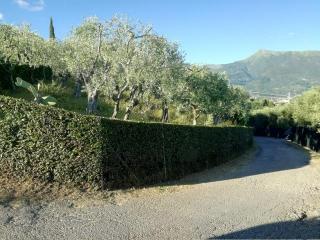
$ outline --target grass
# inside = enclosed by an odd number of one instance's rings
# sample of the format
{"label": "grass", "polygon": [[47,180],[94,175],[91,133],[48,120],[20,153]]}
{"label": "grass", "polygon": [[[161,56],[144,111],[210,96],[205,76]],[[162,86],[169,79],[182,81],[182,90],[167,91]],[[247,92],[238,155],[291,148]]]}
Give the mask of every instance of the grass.
{"label": "grass", "polygon": [[[54,85],[50,83],[46,82],[47,83],[41,82],[40,93],[45,96],[50,95],[57,99],[57,103],[56,107],[75,112],[83,114],[86,114],[86,108],[87,100],[86,93],[82,93],[81,97],[77,98],[73,95],[74,87],[72,82],[67,83],[66,86]],[[152,110],[146,110],[144,105],[140,105],[135,108],[132,113],[130,118],[131,120],[147,122],[161,122],[161,107],[160,103],[154,102],[156,108]],[[192,124],[192,117],[189,112],[180,113],[174,106],[169,109],[169,115],[170,123],[179,124]],[[98,101],[98,110],[97,115],[107,117],[111,117],[113,112],[114,105],[112,101],[106,98],[106,96],[100,95]],[[4,90],[0,91],[0,94],[16,98],[24,99],[28,101],[33,101],[33,95],[25,89],[21,88],[17,88],[13,91],[9,90]],[[125,101],[122,101],[118,115],[118,119],[123,119],[125,112]],[[198,120],[199,125],[204,125],[207,119],[206,115],[202,114]]]}

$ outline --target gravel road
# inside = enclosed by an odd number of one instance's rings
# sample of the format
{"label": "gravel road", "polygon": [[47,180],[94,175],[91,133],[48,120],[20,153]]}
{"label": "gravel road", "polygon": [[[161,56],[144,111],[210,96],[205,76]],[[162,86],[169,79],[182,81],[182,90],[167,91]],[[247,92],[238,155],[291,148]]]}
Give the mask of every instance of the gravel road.
{"label": "gravel road", "polygon": [[67,200],[58,200],[42,203],[33,203],[26,199],[20,202],[0,201],[0,239],[136,239],[193,239],[238,238],[320,238],[320,161],[312,160],[308,153],[281,140],[266,138],[256,138],[257,150],[246,157],[210,170],[189,176],[178,182],[177,186],[155,187],[136,191],[137,193],[119,195],[115,202],[93,200],[89,199],[83,202]]}

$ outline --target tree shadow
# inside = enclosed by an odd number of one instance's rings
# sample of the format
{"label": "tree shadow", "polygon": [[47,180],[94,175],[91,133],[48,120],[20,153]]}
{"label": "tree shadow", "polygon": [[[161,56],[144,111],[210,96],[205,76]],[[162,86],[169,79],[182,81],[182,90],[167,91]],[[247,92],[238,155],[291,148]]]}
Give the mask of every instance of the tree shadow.
{"label": "tree shadow", "polygon": [[311,153],[299,147],[297,147],[283,139],[279,139],[263,137],[255,137],[256,147],[254,151],[249,152],[238,158],[232,160],[226,163],[204,171],[189,175],[177,181],[172,181],[162,184],[165,185],[186,185],[234,179],[263,174],[281,171],[286,171],[301,168],[310,164],[311,157]]}
{"label": "tree shadow", "polygon": [[320,239],[320,218],[318,217],[313,219],[303,220],[301,219],[293,221],[278,222],[274,223],[257,226],[234,232],[218,236],[212,237],[208,239]]}

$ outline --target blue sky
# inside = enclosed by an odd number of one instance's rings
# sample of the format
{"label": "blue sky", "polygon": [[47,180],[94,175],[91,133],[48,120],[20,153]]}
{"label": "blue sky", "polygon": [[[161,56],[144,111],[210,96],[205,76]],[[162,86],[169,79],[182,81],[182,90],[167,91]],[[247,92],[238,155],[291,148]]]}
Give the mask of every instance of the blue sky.
{"label": "blue sky", "polygon": [[193,63],[227,63],[246,58],[260,49],[279,50],[320,50],[320,0],[0,0],[0,21],[7,23],[18,24],[26,22],[31,24],[33,29],[44,37],[48,37],[49,17],[53,16],[57,37],[61,39],[65,37],[73,26],[79,25],[84,18],[90,16],[96,16],[106,20],[116,14],[123,14],[134,20],[139,20],[144,23],[153,25],[156,32],[167,37],[172,41],[178,42],[185,53],[187,61]]}

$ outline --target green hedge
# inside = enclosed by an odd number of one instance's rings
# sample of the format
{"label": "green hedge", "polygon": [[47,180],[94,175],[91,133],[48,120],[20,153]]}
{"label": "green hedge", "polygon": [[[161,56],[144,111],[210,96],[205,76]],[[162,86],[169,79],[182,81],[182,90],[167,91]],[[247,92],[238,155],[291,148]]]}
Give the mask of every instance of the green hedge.
{"label": "green hedge", "polygon": [[[42,66],[37,67],[33,69],[32,69],[27,65],[15,65],[13,73],[13,79],[16,79],[16,77],[19,77],[31,83],[36,83],[38,79],[39,80],[51,79],[52,77],[52,71],[50,67]],[[3,63],[0,59],[0,90],[3,89],[12,89],[13,85],[13,84],[10,79],[11,75],[9,69],[10,65],[5,63]]]}
{"label": "green hedge", "polygon": [[244,152],[252,143],[252,129],[241,127],[200,127],[152,123],[143,123],[116,121],[98,117],[82,115],[51,107],[41,106],[21,100],[0,96],[0,170],[2,174],[7,174],[18,178],[31,177],[46,181],[53,181],[78,185],[96,186],[106,188],[113,188],[145,185],[171,179],[177,179],[187,174],[202,170],[222,163]]}

